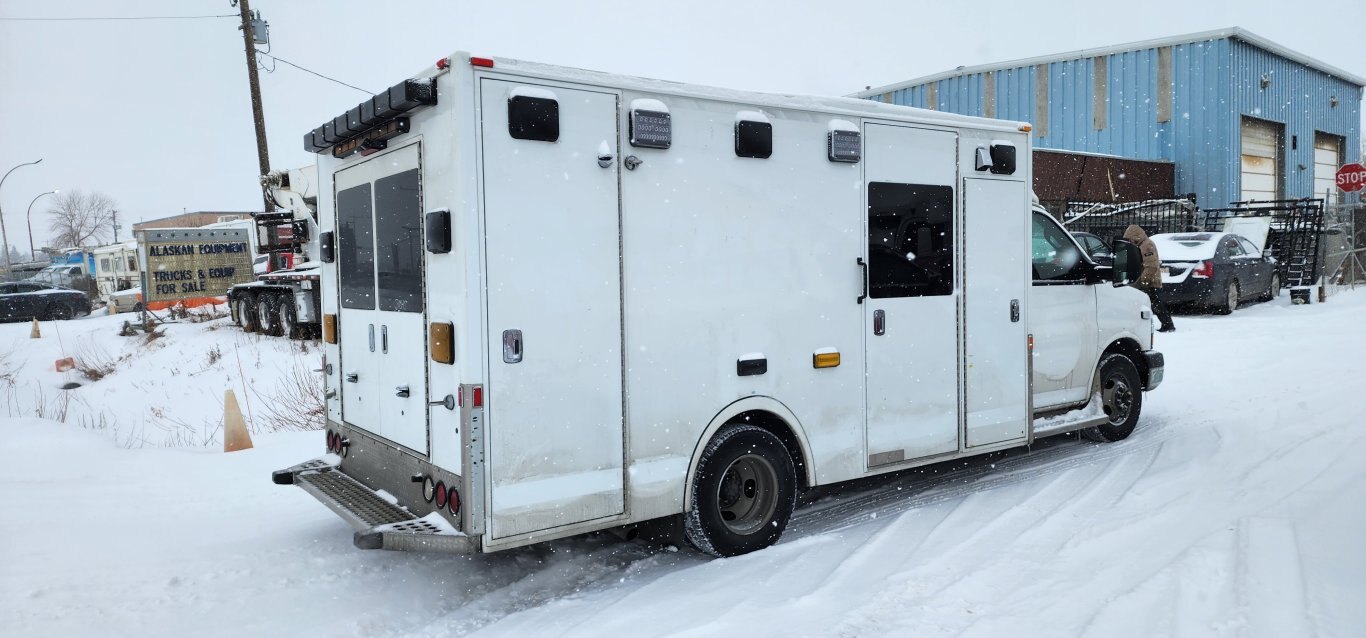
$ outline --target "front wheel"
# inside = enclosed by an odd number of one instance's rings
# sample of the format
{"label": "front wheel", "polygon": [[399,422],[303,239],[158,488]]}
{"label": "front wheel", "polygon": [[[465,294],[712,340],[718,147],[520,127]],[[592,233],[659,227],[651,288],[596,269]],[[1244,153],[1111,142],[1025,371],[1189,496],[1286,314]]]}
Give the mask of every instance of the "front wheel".
{"label": "front wheel", "polygon": [[719,431],[708,444],[702,455],[692,481],[692,504],[684,514],[684,534],[690,545],[703,552],[717,556],[735,556],[768,547],[779,539],[795,508],[797,476],[791,457],[780,439],[764,429],[749,425],[730,425]]}
{"label": "front wheel", "polygon": [[55,303],[47,308],[47,316],[49,320],[64,320],[71,319],[74,315],[73,309],[65,304],[61,303]]}
{"label": "front wheel", "polygon": [[1099,392],[1103,410],[1108,419],[1107,423],[1082,430],[1081,434],[1090,440],[1100,442],[1112,442],[1125,439],[1132,433],[1140,416],[1143,398],[1141,381],[1137,368],[1131,359],[1121,354],[1110,354],[1103,357],[1099,367],[1095,389]]}
{"label": "front wheel", "polygon": [[1263,299],[1268,301],[1276,299],[1279,295],[1281,290],[1281,282],[1279,274],[1275,273],[1271,275],[1269,287],[1263,297]]}

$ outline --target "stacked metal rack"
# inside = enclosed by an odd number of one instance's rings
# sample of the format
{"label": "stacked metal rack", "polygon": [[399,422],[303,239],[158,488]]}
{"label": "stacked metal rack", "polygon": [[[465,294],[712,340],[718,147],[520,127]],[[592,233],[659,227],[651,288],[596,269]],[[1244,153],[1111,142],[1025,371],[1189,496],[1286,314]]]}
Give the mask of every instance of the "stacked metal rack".
{"label": "stacked metal rack", "polygon": [[1321,248],[1324,229],[1324,199],[1305,199],[1233,202],[1229,208],[1203,210],[1203,225],[1206,230],[1222,231],[1230,219],[1245,218],[1266,218],[1270,224],[1265,248],[1276,258],[1278,271],[1285,286],[1291,289],[1292,298],[1297,302],[1308,302],[1311,288],[1317,283],[1321,275]]}

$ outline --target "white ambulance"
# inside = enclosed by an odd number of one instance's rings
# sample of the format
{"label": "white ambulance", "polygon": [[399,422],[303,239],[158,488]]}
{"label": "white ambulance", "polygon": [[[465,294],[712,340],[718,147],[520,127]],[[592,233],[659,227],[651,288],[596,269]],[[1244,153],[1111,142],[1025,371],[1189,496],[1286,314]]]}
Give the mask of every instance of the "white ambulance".
{"label": "white ambulance", "polygon": [[1124,284],[1136,274],[1133,246],[1119,245],[1115,268],[1092,264],[1062,227],[1031,207],[1030,126],[857,100],[738,92],[459,53],[309,132],[304,143],[318,160],[328,453],[274,474],[275,482],[300,486],[353,525],[358,547],[486,553],[592,531],[673,525],[694,548],[720,556],[763,549],[780,538],[802,489],[1030,444],[1038,436],[1076,430],[1105,441],[1127,437],[1139,418],[1142,399],[1163,377],[1146,296]]}

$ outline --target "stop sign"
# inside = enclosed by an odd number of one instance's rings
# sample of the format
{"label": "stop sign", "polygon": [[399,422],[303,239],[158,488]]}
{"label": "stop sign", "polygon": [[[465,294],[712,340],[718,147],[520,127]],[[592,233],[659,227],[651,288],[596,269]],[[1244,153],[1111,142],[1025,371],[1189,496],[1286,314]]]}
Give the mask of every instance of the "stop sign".
{"label": "stop sign", "polygon": [[1346,192],[1354,192],[1361,189],[1366,186],[1366,167],[1359,163],[1347,163],[1339,168],[1336,174],[1336,183],[1337,187]]}

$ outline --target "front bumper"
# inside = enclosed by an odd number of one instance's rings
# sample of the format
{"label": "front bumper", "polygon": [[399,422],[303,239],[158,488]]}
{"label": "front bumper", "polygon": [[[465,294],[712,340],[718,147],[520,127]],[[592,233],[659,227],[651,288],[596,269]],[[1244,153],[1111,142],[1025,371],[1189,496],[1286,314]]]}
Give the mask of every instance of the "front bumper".
{"label": "front bumper", "polygon": [[1149,391],[1156,389],[1161,383],[1164,377],[1164,358],[1163,354],[1157,351],[1147,351],[1143,353],[1145,359],[1146,377],[1144,381],[1144,390]]}
{"label": "front bumper", "polygon": [[382,549],[406,551],[425,551],[451,553],[474,553],[479,551],[477,539],[459,532],[435,514],[420,518],[343,473],[335,463],[336,456],[325,456],[274,472],[271,477],[274,483],[284,485],[297,485],[333,511],[354,528],[353,542],[359,549]]}

